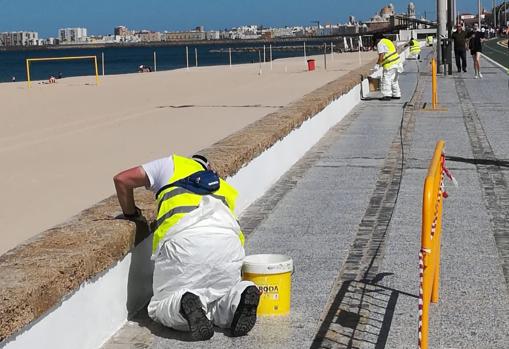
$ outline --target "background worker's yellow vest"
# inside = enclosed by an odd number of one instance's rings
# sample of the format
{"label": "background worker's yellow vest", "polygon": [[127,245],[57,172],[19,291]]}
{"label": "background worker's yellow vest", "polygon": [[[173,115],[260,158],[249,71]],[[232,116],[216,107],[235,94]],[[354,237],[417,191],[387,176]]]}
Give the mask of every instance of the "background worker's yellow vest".
{"label": "background worker's yellow vest", "polygon": [[414,55],[418,55],[421,51],[420,44],[417,40],[411,40],[410,53]]}
{"label": "background worker's yellow vest", "polygon": [[[165,187],[157,193],[158,212],[153,240],[152,253],[156,251],[167,233],[175,224],[187,214],[197,208],[198,208],[203,196],[194,193],[186,189],[176,186]],[[173,155],[174,173],[167,183],[170,184],[187,177],[196,172],[204,170],[200,164],[192,159],[175,155]],[[235,201],[238,194],[236,189],[220,178],[220,188],[210,195],[222,201],[230,210],[233,216],[234,214]],[[239,238],[244,245],[244,237],[241,231]]]}
{"label": "background worker's yellow vest", "polygon": [[388,70],[394,67],[398,64],[400,63],[400,59],[393,42],[387,39],[384,38],[380,40],[388,48],[389,52],[385,53],[384,56],[383,60],[381,64],[384,69]]}

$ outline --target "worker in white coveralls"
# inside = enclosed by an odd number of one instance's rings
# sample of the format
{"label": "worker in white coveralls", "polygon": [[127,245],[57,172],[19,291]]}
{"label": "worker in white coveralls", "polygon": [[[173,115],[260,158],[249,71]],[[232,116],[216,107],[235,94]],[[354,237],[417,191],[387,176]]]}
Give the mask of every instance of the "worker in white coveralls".
{"label": "worker in white coveralls", "polygon": [[374,36],[377,49],[379,55],[377,63],[374,70],[378,70],[381,66],[383,68],[383,72],[380,84],[381,84],[382,100],[401,99],[401,93],[399,85],[399,74],[403,72],[403,68],[401,60],[394,44],[391,40],[385,38],[380,33]]}
{"label": "worker in white coveralls", "polygon": [[190,158],[173,155],[120,172],[114,178],[118,199],[124,215],[128,219],[137,219],[142,213],[135,205],[132,189],[144,186],[156,193],[158,212],[154,230],[152,259],[155,263],[153,279],[153,296],[148,306],[148,314],[154,320],[168,327],[183,331],[189,331],[194,340],[207,340],[214,335],[213,325],[223,328],[230,328],[233,336],[246,335],[255,325],[260,294],[258,289],[251,281],[241,281],[241,269],[244,257],[244,237],[233,212],[237,193],[235,189],[212,171],[206,158],[197,154]]}

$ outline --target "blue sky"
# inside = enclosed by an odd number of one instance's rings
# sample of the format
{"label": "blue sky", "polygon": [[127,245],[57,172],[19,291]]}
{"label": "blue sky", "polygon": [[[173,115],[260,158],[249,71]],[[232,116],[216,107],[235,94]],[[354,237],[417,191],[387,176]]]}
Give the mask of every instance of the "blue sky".
{"label": "blue sky", "polygon": [[[204,25],[206,29],[220,29],[247,24],[261,24],[267,26],[310,25],[310,21],[318,20],[322,23],[334,23],[345,22],[350,14],[360,19],[369,19],[378,9],[392,1],[388,0],[237,0],[91,0],[84,1],[70,0],[0,0],[0,31],[30,30],[39,32],[41,37],[56,36],[58,28],[83,26],[87,28],[90,34],[104,34],[111,33],[115,25],[125,25],[132,29],[173,30],[191,29],[198,25]],[[418,16],[427,11],[428,17],[436,17],[435,0],[415,0]],[[477,0],[457,0],[460,11],[475,11]],[[392,0],[398,12],[406,11],[408,1]],[[491,6],[492,0],[483,0],[484,4]]]}

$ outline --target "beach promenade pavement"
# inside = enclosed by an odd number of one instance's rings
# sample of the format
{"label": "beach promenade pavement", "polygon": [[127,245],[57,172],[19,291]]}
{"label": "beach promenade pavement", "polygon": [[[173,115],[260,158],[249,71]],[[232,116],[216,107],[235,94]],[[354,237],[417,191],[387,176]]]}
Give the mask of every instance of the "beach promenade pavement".
{"label": "beach promenade pavement", "polygon": [[193,342],[184,334],[165,328],[151,321],[144,312],[139,313],[104,345],[102,349],[140,348],[417,348],[419,274],[418,257],[420,246],[422,191],[425,176],[437,140],[444,139],[446,143],[447,166],[459,182],[458,189],[446,182],[449,197],[444,202],[442,237],[441,280],[439,302],[430,306],[429,348],[509,348],[509,219],[509,179],[509,119],[507,77],[504,71],[483,59],[484,79],[474,79],[471,73],[438,78],[440,111],[425,111],[422,106],[432,100],[428,62],[407,61],[404,72],[400,78],[403,95],[398,101],[364,100],[338,124],[263,196],[241,215],[241,225],[247,235],[246,254],[279,253],[290,255],[294,259],[295,270],[292,281],[292,308],[289,316],[260,318],[252,331],[245,337],[233,338],[219,328],[209,342]]}

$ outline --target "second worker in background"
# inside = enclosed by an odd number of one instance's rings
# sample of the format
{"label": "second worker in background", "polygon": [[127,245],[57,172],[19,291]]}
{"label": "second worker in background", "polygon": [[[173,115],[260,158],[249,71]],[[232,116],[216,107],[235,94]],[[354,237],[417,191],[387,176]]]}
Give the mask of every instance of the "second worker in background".
{"label": "second worker in background", "polygon": [[395,45],[392,41],[386,38],[382,34],[378,34],[374,37],[377,50],[379,55],[376,67],[377,70],[380,66],[383,68],[383,72],[381,80],[381,91],[383,96],[381,100],[401,99],[401,93],[399,85],[399,74],[403,72],[403,66]]}

